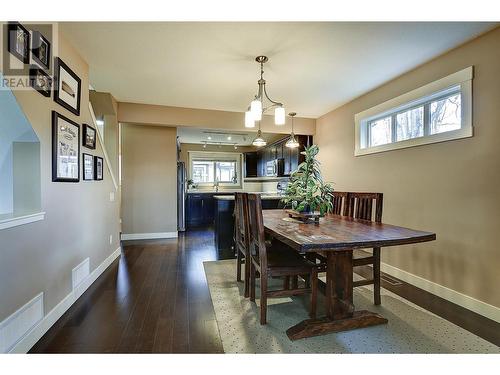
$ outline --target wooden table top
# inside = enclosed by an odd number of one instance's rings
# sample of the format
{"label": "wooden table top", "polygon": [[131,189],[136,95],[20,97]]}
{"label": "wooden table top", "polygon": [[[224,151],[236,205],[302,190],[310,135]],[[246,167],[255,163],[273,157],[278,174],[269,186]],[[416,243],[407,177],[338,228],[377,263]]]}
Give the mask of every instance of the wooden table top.
{"label": "wooden table top", "polygon": [[281,209],[263,211],[264,225],[266,232],[300,252],[319,250],[347,250],[365,248],[384,247],[408,244],[431,241],[436,239],[435,233],[420,231],[392,225],[367,221],[336,215],[329,215],[320,219],[319,225],[312,223],[302,223],[288,217],[287,213]]}

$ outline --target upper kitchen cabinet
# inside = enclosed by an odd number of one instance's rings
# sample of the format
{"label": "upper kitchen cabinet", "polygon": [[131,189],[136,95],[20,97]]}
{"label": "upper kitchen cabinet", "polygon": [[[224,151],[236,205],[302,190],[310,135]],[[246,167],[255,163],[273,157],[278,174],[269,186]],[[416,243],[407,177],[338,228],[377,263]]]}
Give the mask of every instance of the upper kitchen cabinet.
{"label": "upper kitchen cabinet", "polygon": [[298,148],[291,149],[285,146],[288,136],[274,143],[262,148],[255,152],[251,152],[245,153],[245,178],[252,177],[264,177],[269,175],[266,173],[269,162],[277,161],[277,169],[276,167],[277,176],[289,176],[298,166],[303,160],[303,156],[299,153],[304,150],[306,146],[313,144],[313,136],[300,135],[296,136],[300,144]]}

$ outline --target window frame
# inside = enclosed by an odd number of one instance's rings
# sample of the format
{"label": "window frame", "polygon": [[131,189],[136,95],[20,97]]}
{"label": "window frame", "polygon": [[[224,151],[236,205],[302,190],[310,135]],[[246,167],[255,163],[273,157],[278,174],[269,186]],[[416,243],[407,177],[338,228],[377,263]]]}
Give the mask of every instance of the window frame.
{"label": "window frame", "polygon": [[[355,156],[359,156],[422,145],[464,138],[473,137],[472,114],[472,89],[473,67],[469,67],[390,100],[355,115]],[[461,128],[441,133],[430,134],[430,104],[457,94],[461,94]],[[397,141],[397,124],[396,120],[397,115],[424,106],[424,136]],[[391,119],[391,142],[377,146],[370,146],[371,138],[371,123],[390,117]]]}
{"label": "window frame", "polygon": [[[215,152],[209,152],[197,151],[195,152],[189,151],[189,178],[194,181],[193,174],[193,161],[209,161],[214,162],[214,178],[216,175],[216,162],[236,162],[236,177],[237,181],[235,183],[231,182],[218,182],[220,187],[224,186],[231,187],[242,187],[242,165],[241,161],[242,155],[241,153]],[[214,187],[215,181],[213,182],[197,182],[196,184],[200,187]]]}

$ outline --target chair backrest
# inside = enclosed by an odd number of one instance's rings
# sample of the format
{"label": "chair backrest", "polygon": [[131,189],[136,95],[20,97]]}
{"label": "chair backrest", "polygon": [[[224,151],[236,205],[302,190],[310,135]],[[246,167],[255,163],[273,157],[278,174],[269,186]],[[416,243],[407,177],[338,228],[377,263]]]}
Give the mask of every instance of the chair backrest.
{"label": "chair backrest", "polygon": [[239,193],[235,193],[235,203],[234,214],[235,218],[234,237],[235,246],[237,247],[237,250],[242,250],[246,255],[246,251],[249,247],[249,235],[248,208],[248,193],[241,193],[237,192]]}
{"label": "chair backrest", "polygon": [[347,195],[347,199],[344,212],[344,216],[348,216],[354,218],[378,222],[382,221],[383,193],[370,193],[348,192]]}
{"label": "chair backrest", "polygon": [[250,232],[249,240],[250,256],[258,257],[261,270],[267,269],[267,251],[265,243],[265,237],[263,220],[261,199],[259,194],[248,193],[248,213]]}
{"label": "chair backrest", "polygon": [[333,209],[332,213],[338,215],[343,215],[344,211],[345,211],[345,207],[347,200],[347,192],[342,192],[334,191],[333,194]]}

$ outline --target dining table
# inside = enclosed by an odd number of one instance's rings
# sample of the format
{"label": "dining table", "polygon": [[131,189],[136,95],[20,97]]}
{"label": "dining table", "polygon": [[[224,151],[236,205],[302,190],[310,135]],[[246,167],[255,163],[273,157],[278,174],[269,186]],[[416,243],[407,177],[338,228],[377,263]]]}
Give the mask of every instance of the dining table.
{"label": "dining table", "polygon": [[352,218],[345,216],[330,214],[324,216],[317,222],[303,222],[289,216],[287,212],[281,209],[263,211],[263,221],[266,234],[284,243],[294,250],[304,254],[315,252],[321,253],[326,259],[326,281],[324,287],[326,316],[313,319],[306,319],[287,330],[287,336],[292,340],[348,330],[388,323],[387,319],[377,313],[366,310],[356,310],[353,301],[353,250],[360,249],[378,248],[428,242],[436,239],[435,233],[416,230],[393,225]]}

